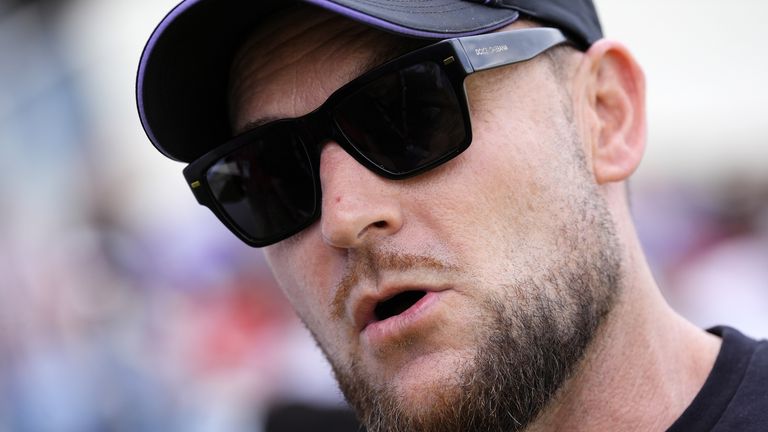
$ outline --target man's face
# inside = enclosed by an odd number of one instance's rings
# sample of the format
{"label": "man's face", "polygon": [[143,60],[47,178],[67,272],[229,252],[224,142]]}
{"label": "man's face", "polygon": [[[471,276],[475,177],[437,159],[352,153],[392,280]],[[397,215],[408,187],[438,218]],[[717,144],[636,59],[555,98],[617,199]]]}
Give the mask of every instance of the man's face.
{"label": "man's face", "polygon": [[[427,173],[405,181],[386,180],[371,173],[333,142],[328,142],[321,153],[322,217],[318,222],[291,238],[266,249],[266,254],[280,285],[332,364],[343,391],[371,430],[513,430],[524,426],[537,416],[575,367],[615,296],[620,263],[613,225],[586,163],[566,86],[543,57],[533,61],[470,76],[467,86],[472,115],[473,143],[462,155]],[[254,36],[235,66],[232,105],[236,129],[258,120],[300,116],[313,110],[394,42],[393,37],[316,11],[301,10]]]}

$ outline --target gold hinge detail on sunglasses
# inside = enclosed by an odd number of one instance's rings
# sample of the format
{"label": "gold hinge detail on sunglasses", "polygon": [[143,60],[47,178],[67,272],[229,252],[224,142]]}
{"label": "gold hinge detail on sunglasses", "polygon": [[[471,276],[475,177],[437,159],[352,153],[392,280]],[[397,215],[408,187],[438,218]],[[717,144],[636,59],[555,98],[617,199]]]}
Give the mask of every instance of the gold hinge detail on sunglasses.
{"label": "gold hinge detail on sunglasses", "polygon": [[455,60],[454,56],[451,56],[443,60],[444,65],[448,65],[454,62]]}
{"label": "gold hinge detail on sunglasses", "polygon": [[200,181],[196,181],[190,184],[191,188],[195,189],[200,187],[201,185]]}

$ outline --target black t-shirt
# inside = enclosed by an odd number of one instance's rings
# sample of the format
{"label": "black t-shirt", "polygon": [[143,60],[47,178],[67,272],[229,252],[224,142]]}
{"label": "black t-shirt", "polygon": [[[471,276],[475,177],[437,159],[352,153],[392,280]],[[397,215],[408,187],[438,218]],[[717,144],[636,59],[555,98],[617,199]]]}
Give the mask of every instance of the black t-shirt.
{"label": "black t-shirt", "polygon": [[731,328],[725,327],[716,327],[708,331],[722,338],[722,345],[713,368],[703,386],[690,405],[666,432],[697,432],[702,431],[725,432],[768,432],[768,340],[756,341]]}

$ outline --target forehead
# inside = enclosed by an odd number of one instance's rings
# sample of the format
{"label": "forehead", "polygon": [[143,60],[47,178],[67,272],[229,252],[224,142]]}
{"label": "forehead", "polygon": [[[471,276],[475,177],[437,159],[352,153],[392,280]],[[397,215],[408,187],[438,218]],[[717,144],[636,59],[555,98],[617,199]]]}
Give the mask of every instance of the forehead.
{"label": "forehead", "polygon": [[412,48],[425,43],[397,36],[367,27],[350,20],[310,6],[297,6],[274,17],[253,33],[240,50],[233,63],[229,96],[233,127],[238,131],[275,118],[293,117],[303,115],[317,107],[334,91],[365,71]]}

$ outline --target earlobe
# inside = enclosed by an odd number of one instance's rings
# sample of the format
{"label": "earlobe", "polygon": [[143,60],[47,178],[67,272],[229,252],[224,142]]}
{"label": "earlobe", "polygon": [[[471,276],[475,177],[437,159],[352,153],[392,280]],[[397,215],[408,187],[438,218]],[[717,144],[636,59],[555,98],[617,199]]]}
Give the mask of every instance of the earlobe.
{"label": "earlobe", "polygon": [[586,54],[590,66],[589,75],[589,106],[593,113],[588,117],[596,123],[592,125],[591,148],[592,164],[596,181],[601,184],[626,180],[635,170],[639,164],[644,150],[646,138],[645,83],[643,72],[630,52],[620,43],[604,39],[595,43]]}

